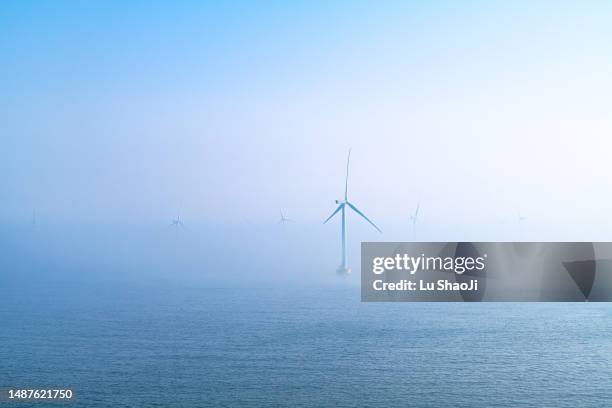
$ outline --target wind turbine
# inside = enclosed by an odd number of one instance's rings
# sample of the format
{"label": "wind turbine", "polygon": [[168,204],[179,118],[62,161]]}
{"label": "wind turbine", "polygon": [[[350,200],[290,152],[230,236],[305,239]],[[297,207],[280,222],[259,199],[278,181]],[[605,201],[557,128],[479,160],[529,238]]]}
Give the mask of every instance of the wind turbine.
{"label": "wind turbine", "polygon": [[285,217],[281,208],[280,213],[281,218],[278,222],[278,223],[283,225],[284,228],[285,223],[294,221],[290,219]]}
{"label": "wind turbine", "polygon": [[179,226],[181,228],[186,228],[178,215],[177,218],[173,219],[171,225],[169,226],[174,227],[178,230]]}
{"label": "wind turbine", "polygon": [[414,233],[416,229],[416,224],[418,220],[418,218],[420,207],[420,201],[419,201],[415,210],[414,214],[410,216],[410,220],[412,224],[413,230]]}
{"label": "wind turbine", "polygon": [[346,218],[347,206],[363,218],[377,230],[382,233],[382,231],[365,215],[348,200],[348,185],[349,167],[351,150],[349,149],[346,168],[345,190],[344,199],[343,201],[335,200],[336,204],[339,204],[335,211],[322,223],[326,223],[339,212],[341,212],[342,220],[341,228],[342,250],[342,262],[336,271],[340,274],[347,274],[351,272],[351,269],[347,267],[347,256],[346,239],[347,235],[346,224]]}

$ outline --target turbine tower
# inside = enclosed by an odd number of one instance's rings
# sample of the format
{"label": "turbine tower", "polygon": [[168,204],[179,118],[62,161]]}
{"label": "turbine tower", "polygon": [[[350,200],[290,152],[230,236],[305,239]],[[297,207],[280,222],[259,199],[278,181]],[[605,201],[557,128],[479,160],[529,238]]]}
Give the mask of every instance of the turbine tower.
{"label": "turbine tower", "polygon": [[336,200],[335,202],[339,205],[334,212],[322,223],[325,224],[339,212],[341,211],[342,222],[341,225],[342,253],[341,264],[336,271],[340,274],[347,274],[351,272],[351,269],[347,267],[347,254],[346,241],[347,237],[346,222],[346,218],[347,206],[363,218],[377,230],[377,231],[382,232],[370,219],[348,200],[348,185],[349,167],[351,150],[349,149],[346,168],[345,190],[344,199],[343,201]]}

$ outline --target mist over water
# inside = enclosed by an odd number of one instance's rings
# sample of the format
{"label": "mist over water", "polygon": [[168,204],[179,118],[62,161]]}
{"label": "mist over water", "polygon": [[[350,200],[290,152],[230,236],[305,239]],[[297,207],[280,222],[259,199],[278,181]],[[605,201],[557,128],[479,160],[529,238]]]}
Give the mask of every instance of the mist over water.
{"label": "mist over water", "polygon": [[[612,394],[612,315],[609,304],[472,304],[360,303],[360,243],[366,241],[610,241],[612,231],[610,177],[612,83],[611,74],[612,3],[598,2],[238,2],[54,2],[2,1],[0,13],[0,387],[75,387],[78,406],[99,407],[293,406],[504,407],[608,407]],[[348,218],[348,277],[335,274],[341,258],[339,219],[322,226],[344,194],[346,154],[352,148],[348,198],[383,230],[382,235],[351,213]],[[421,211],[415,229],[409,219],[420,201]],[[278,225],[279,206],[292,223]],[[186,228],[169,225],[179,215]]]}
{"label": "mist over water", "polygon": [[[299,286],[303,285],[332,284],[345,281],[335,276],[335,269],[339,261],[338,229],[308,228],[272,224],[268,226],[247,225],[227,226],[203,226],[186,224],[185,229],[173,227],[169,225],[137,225],[115,226],[97,225],[62,227],[48,227],[4,229],[0,235],[0,266],[3,270],[2,279],[8,281],[33,280],[42,282],[65,281],[81,282],[128,281],[147,283],[163,282],[212,287],[264,287],[282,285]],[[359,267],[358,242],[353,242],[355,257],[351,260],[355,266]]]}
{"label": "mist over water", "polygon": [[[0,230],[0,279],[6,281],[35,280],[40,282],[71,281],[86,283],[107,281],[162,282],[211,287],[273,287],[279,285],[299,286],[306,285],[359,285],[360,242],[367,241],[513,241],[546,240],[555,237],[572,238],[557,228],[532,221],[519,224],[512,220],[495,220],[489,224],[483,223],[471,225],[461,224],[440,225],[426,218],[413,229],[407,218],[394,224],[380,223],[383,233],[379,234],[363,221],[349,214],[348,221],[348,262],[354,274],[343,278],[336,276],[335,271],[340,262],[340,220],[334,220],[325,225],[305,222],[298,219],[283,225],[273,221],[266,223],[243,222],[230,225],[193,223],[184,219],[185,228],[172,226],[170,222],[154,224],[107,224],[63,225],[40,222],[36,225],[5,225]],[[584,237],[605,238],[605,233],[593,230]]]}

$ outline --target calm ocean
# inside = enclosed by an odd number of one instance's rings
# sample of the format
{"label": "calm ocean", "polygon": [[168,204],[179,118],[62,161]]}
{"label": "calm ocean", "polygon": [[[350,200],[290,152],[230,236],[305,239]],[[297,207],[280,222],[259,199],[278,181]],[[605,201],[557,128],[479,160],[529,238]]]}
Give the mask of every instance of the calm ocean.
{"label": "calm ocean", "polygon": [[360,303],[358,289],[218,289],[143,287],[106,284],[99,286],[45,287],[11,286],[0,289],[0,386],[29,387],[71,387],[76,391],[78,407],[257,407],[266,406],[289,407],[391,407],[609,407],[612,400],[612,304],[521,304],[397,303],[375,304]]}

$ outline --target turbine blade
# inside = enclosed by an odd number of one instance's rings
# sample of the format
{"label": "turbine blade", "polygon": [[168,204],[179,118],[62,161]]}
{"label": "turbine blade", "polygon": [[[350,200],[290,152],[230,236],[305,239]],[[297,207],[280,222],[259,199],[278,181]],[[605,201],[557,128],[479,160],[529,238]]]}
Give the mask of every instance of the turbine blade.
{"label": "turbine blade", "polygon": [[324,224],[326,223],[336,214],[344,207],[344,202],[337,207],[337,209],[322,223]]}
{"label": "turbine blade", "polygon": [[347,203],[351,209],[352,209],[365,219],[367,221],[377,230],[381,233],[383,232],[366,216],[352,204],[349,202],[347,202]]}
{"label": "turbine blade", "polygon": [[350,158],[351,153],[351,149],[349,149],[347,161],[346,171],[345,188],[345,194],[344,198],[346,202],[347,201],[348,187],[349,168]]}
{"label": "turbine blade", "polygon": [[417,207],[415,213],[415,218],[417,218],[419,213],[420,207],[420,202],[418,202]]}

